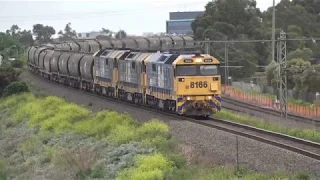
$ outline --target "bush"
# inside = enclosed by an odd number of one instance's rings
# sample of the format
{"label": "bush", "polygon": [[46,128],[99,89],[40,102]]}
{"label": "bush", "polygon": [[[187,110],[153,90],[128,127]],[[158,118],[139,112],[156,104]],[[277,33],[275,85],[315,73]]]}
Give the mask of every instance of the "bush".
{"label": "bush", "polygon": [[3,95],[5,97],[15,94],[18,94],[22,92],[29,92],[29,89],[25,82],[21,82],[17,81],[18,82],[13,82],[8,85],[4,90]]}
{"label": "bush", "polygon": [[146,180],[150,179],[159,180],[165,179],[165,174],[172,172],[174,168],[173,166],[173,162],[168,159],[161,154],[157,153],[156,154],[150,155],[141,155],[137,156],[135,166],[127,169],[125,169],[119,173],[116,179],[123,180],[131,179],[134,180]]}

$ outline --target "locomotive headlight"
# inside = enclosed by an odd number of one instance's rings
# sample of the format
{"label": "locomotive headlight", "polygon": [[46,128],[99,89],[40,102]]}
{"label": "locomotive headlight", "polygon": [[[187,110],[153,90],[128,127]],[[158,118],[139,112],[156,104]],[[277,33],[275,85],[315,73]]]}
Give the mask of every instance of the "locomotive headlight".
{"label": "locomotive headlight", "polygon": [[184,78],[178,78],[179,83],[180,82],[184,82]]}
{"label": "locomotive headlight", "polygon": [[196,57],[195,62],[199,63],[202,62],[202,58],[197,58]]}
{"label": "locomotive headlight", "polygon": [[212,96],[208,96],[208,99],[211,100],[212,98]]}
{"label": "locomotive headlight", "polygon": [[191,100],[191,97],[187,97],[187,100]]}

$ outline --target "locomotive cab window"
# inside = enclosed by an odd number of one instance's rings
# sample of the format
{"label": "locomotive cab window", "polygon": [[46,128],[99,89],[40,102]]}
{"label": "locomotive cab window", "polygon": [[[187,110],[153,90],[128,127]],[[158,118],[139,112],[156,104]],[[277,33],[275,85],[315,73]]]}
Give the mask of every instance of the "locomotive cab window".
{"label": "locomotive cab window", "polygon": [[212,76],[219,75],[218,66],[216,65],[178,65],[176,66],[175,75],[178,76]]}
{"label": "locomotive cab window", "polygon": [[217,75],[218,75],[218,66],[216,65],[204,65],[200,66],[200,74],[204,76]]}

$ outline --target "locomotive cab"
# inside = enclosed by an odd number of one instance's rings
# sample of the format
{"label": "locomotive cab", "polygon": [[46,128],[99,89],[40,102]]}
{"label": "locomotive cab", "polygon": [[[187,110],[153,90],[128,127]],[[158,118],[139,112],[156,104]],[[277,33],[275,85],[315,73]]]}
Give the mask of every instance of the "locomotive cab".
{"label": "locomotive cab", "polygon": [[174,72],[175,82],[174,84],[177,97],[177,113],[180,114],[192,116],[209,116],[221,109],[221,78],[219,70],[220,62],[215,58],[209,55],[203,55],[198,54],[194,55],[181,55],[174,63]]}

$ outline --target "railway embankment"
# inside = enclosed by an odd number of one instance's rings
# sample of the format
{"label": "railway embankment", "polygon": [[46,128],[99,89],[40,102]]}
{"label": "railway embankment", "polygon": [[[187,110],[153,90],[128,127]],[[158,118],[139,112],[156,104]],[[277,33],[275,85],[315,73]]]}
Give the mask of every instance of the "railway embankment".
{"label": "railway embankment", "polygon": [[[105,110],[94,113],[86,108],[66,101],[62,98],[51,96],[39,96],[28,93],[22,93],[8,97],[0,101],[1,118],[1,161],[0,174],[3,179],[18,179],[22,178],[39,179],[92,179],[97,178],[116,179],[154,179],[162,179],[166,178],[173,179],[181,178],[194,179],[217,178],[236,178],[236,169],[232,167],[218,166],[214,168],[205,168],[200,170],[202,163],[199,158],[190,161],[191,165],[187,164],[186,158],[180,153],[176,141],[170,137],[169,128],[166,124],[154,119],[138,125],[129,114],[121,114],[114,111]],[[241,171],[237,171],[243,179],[257,177],[261,179],[269,179],[270,175],[250,171],[241,167]],[[280,174],[287,177],[298,178],[308,175],[301,173],[296,175]],[[274,173],[273,177],[281,175]]]}
{"label": "railway embankment", "polygon": [[[94,112],[98,112],[104,109],[109,109],[117,111],[118,113],[127,112],[137,121],[141,123],[145,122],[153,118],[159,119],[169,125],[169,130],[173,138],[176,139],[182,152],[185,156],[189,163],[196,164],[205,164],[205,167],[216,167],[220,165],[227,165],[236,166],[238,161],[240,166],[245,166],[252,170],[260,172],[266,172],[271,175],[280,170],[296,174],[300,172],[305,172],[319,176],[320,169],[319,162],[292,152],[277,147],[253,140],[247,138],[239,137],[238,150],[236,147],[236,136],[222,131],[209,128],[180,120],[174,120],[160,114],[148,111],[140,108],[110,101],[93,96],[89,94],[70,89],[54,84],[45,81],[32,75],[30,72],[23,72],[21,76],[22,79],[32,85],[32,91],[38,94],[54,95],[83,106]],[[186,173],[190,171],[189,169]]]}

